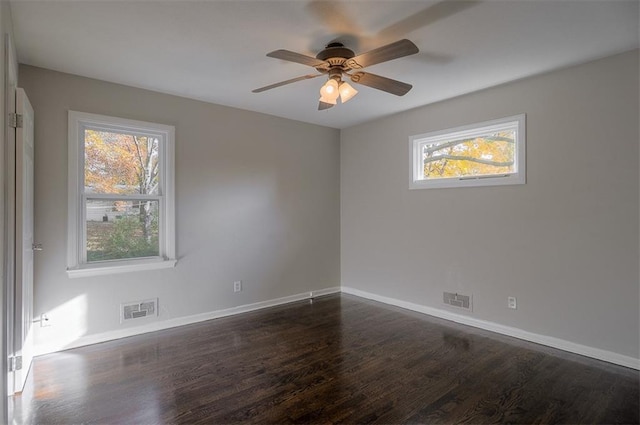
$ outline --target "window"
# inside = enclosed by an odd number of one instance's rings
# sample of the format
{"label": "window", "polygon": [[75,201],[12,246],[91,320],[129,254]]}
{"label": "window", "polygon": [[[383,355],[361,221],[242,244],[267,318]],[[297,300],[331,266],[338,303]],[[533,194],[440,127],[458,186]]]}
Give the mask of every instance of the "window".
{"label": "window", "polygon": [[169,267],[175,266],[174,177],[174,128],[169,126],[85,113],[69,111],[69,138],[68,275],[74,277]]}
{"label": "window", "polygon": [[519,184],[525,184],[525,114],[516,116],[445,130],[410,137],[410,189]]}

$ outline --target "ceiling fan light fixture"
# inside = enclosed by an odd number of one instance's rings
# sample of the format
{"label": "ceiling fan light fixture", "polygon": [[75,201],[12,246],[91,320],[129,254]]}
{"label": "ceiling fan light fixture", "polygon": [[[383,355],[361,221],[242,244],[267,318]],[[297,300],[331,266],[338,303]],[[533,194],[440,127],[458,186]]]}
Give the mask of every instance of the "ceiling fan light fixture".
{"label": "ceiling fan light fixture", "polygon": [[339,90],[341,102],[345,103],[355,96],[358,92],[358,91],[351,86],[351,85],[346,82],[342,81],[339,86]]}
{"label": "ceiling fan light fixture", "polygon": [[339,95],[340,95],[339,90],[339,85],[337,81],[333,78],[329,78],[327,82],[321,87],[320,91],[321,97],[321,101],[328,103],[335,104]]}
{"label": "ceiling fan light fixture", "polygon": [[319,100],[321,102],[333,105],[336,105],[337,101],[337,96],[333,97],[330,97],[323,95],[322,94]]}

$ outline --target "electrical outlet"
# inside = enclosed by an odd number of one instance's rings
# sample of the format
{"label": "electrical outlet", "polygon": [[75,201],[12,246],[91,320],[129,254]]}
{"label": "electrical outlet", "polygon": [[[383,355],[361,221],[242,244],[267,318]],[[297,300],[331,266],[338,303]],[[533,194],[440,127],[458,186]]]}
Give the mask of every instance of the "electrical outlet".
{"label": "electrical outlet", "polygon": [[233,288],[235,293],[243,291],[242,290],[242,282],[241,280],[239,281],[234,281]]}
{"label": "electrical outlet", "polygon": [[41,314],[40,319],[40,326],[43,327],[47,327],[51,326],[51,324],[47,315],[45,314]]}
{"label": "electrical outlet", "polygon": [[517,302],[516,297],[508,297],[508,308],[513,309],[517,309]]}

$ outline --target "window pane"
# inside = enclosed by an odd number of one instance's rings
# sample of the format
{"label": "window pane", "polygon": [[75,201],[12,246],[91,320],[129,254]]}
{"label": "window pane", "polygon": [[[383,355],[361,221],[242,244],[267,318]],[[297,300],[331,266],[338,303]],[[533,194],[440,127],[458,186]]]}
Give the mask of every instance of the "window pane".
{"label": "window pane", "polygon": [[422,157],[425,179],[451,178],[469,176],[482,176],[500,174],[509,174],[515,172],[515,144],[516,130],[505,130],[484,135],[480,137],[466,138],[455,140],[446,140],[433,143],[425,143],[422,147]]}
{"label": "window pane", "polygon": [[134,200],[104,200],[88,199],[86,203],[86,219],[87,261],[91,262],[142,257],[159,256],[158,219],[159,202],[155,200],[148,201]]}
{"label": "window pane", "polygon": [[159,181],[158,168],[159,138],[152,137],[86,129],[84,136],[85,165],[84,170],[85,193],[134,194],[157,194]]}

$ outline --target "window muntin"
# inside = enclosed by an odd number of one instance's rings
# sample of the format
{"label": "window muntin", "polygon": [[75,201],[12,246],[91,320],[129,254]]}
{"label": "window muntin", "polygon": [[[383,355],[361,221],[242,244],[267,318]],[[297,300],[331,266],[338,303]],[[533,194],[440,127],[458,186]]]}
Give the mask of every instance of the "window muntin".
{"label": "window muntin", "polygon": [[171,266],[175,264],[173,181],[173,127],[163,125],[69,111],[69,229],[68,270],[70,275],[88,275]]}
{"label": "window muntin", "polygon": [[414,136],[410,138],[411,167],[410,188],[425,188],[515,184],[525,183],[525,115],[520,115],[482,123]]}

